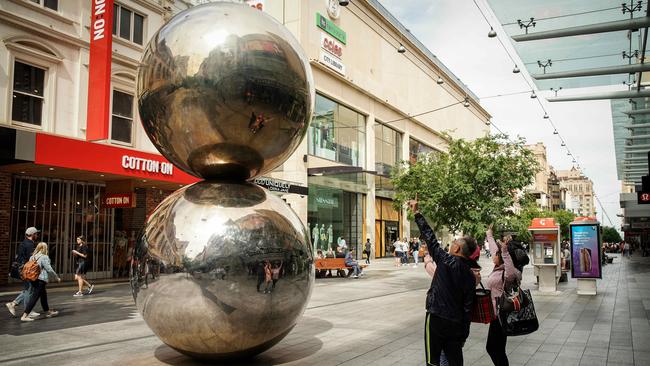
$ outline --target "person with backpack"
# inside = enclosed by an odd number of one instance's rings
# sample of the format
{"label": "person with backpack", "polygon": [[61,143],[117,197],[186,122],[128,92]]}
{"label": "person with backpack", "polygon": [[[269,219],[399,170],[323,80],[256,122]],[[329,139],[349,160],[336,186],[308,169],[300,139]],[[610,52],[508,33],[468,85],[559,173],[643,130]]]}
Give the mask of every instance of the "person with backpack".
{"label": "person with backpack", "polygon": [[87,261],[90,251],[88,246],[85,241],[83,236],[76,237],[77,245],[78,245],[76,249],[72,250],[73,255],[76,259],[77,267],[75,273],[75,280],[77,280],[78,286],[78,291],[72,296],[78,297],[84,296],[83,289],[84,283],[88,288],[87,294],[91,294],[94,288],[94,286],[87,281],[86,276],[87,271],[89,266]]}
{"label": "person with backpack", "polygon": [[[495,314],[498,314],[497,301],[506,290],[514,287],[518,287],[521,282],[523,267],[528,261],[521,259],[526,255],[524,249],[517,246],[517,242],[513,241],[511,237],[507,236],[498,245],[493,237],[492,227],[490,226],[486,233],[487,240],[489,244],[492,257],[495,267],[487,279],[485,287],[491,291],[493,305]],[[486,350],[495,366],[507,366],[509,363],[506,352],[507,336],[504,331],[498,318],[490,323],[486,345]],[[518,263],[514,262],[518,259]]]}
{"label": "person with backpack", "polygon": [[51,266],[51,262],[48,253],[48,247],[46,243],[40,241],[29,260],[25,265],[22,272],[24,278],[31,281],[32,293],[20,321],[35,321],[29,315],[38,300],[40,299],[41,306],[47,317],[48,318],[58,315],[58,311],[49,308],[47,297],[46,287],[51,274],[59,283],[61,280]]}
{"label": "person with backpack", "polygon": [[[24,265],[29,259],[35,248],[35,242],[38,238],[40,231],[34,227],[28,227],[25,232],[25,238],[18,248],[16,256],[16,273],[11,276],[17,279],[22,279],[20,273]],[[23,289],[13,301],[5,304],[9,311],[14,316],[16,316],[16,306],[17,306],[24,302],[26,305],[29,301],[29,297],[31,293],[31,282],[29,281],[23,280]],[[29,315],[36,317],[41,314],[35,312]]]}

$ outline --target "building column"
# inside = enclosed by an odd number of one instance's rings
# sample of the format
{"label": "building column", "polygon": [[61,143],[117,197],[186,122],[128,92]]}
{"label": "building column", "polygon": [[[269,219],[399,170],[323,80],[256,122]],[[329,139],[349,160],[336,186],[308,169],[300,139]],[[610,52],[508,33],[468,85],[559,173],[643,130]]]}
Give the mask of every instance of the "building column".
{"label": "building column", "polygon": [[12,177],[11,173],[5,172],[0,172],[0,284],[6,284],[8,281],[8,275],[10,263],[13,260],[10,257],[10,234],[11,204]]}
{"label": "building column", "polygon": [[[372,258],[376,258],[375,247],[376,241],[381,239],[375,237],[375,223],[376,219],[375,204],[375,185],[374,176],[370,175],[366,175],[369,179],[366,181],[367,187],[365,214],[365,230],[366,234],[362,241],[362,248],[368,238],[369,238],[372,244],[371,248]],[[373,171],[375,168],[375,135],[374,130],[375,118],[372,114],[367,117],[366,128],[366,170]]]}
{"label": "building column", "polygon": [[[405,131],[402,135],[402,157],[401,155],[403,161],[409,161],[410,156],[409,155],[409,149],[410,133]],[[407,208],[402,208],[402,233],[401,237],[410,237],[410,223],[407,216],[408,212]]]}

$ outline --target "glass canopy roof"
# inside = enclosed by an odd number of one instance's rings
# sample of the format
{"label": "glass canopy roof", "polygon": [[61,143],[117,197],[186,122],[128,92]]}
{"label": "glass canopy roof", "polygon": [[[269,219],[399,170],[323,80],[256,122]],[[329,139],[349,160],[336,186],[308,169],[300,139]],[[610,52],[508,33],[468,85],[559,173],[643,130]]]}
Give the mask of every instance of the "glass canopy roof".
{"label": "glass canopy roof", "polygon": [[[531,75],[614,66],[622,66],[637,63],[635,51],[641,52],[643,31],[619,31],[522,42],[511,42]],[[624,14],[621,0],[487,0],[504,29],[509,36],[525,34],[527,25],[528,33],[534,33],[622,20],[645,17],[646,3],[637,7],[638,1],[626,4],[626,10]],[[545,80],[534,80],[539,90],[557,89],[561,87],[565,89],[583,87],[609,85],[620,85],[635,79],[626,73],[600,76],[579,77]],[[547,64],[550,59],[552,64],[545,68],[538,63]],[[622,56],[624,51],[632,58]],[[532,17],[535,25],[530,24]],[[635,12],[629,12],[630,7]]]}
{"label": "glass canopy roof", "polygon": [[[506,32],[539,90],[562,89],[561,95],[573,94],[566,89],[600,86],[617,86],[616,90],[623,90],[626,84],[630,90],[648,93],[643,84],[639,88],[637,82],[640,78],[645,83],[648,76],[641,73],[611,73],[610,69],[606,75],[567,77],[555,73],[637,65],[642,62],[640,57],[645,47],[649,10],[648,1],[591,0],[486,0]],[[612,99],[611,105],[618,178],[629,183],[639,183],[642,175],[648,174],[647,154],[650,149],[650,109],[649,97]],[[560,37],[539,37],[545,39],[522,41],[521,35],[545,32],[556,32],[576,27],[609,26],[614,22],[624,23],[633,21],[645,21],[643,27],[620,27],[626,29],[599,33],[584,31],[588,34]],[[609,99],[601,95],[598,99]]]}

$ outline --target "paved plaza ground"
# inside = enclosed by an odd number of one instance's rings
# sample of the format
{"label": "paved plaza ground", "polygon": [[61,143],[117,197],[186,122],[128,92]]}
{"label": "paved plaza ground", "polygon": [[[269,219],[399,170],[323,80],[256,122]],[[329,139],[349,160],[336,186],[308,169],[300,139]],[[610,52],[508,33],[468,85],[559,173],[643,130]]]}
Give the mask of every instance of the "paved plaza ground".
{"label": "paved plaza ground", "polygon": [[[240,365],[424,365],[423,327],[425,294],[430,281],[423,268],[394,268],[392,260],[374,260],[365,277],[358,279],[318,278],[306,312],[292,332],[276,346],[253,359],[236,363]],[[560,293],[552,296],[533,293],[541,328],[531,335],[509,338],[507,347],[511,365],[637,365],[650,365],[650,258],[633,257],[629,259],[616,256],[614,263],[604,267],[604,279],[598,282],[598,296],[576,296],[576,280],[560,284]],[[101,284],[92,295],[81,298],[72,297],[74,290],[68,287],[52,288],[49,292],[51,306],[61,311],[59,317],[24,323],[10,316],[4,307],[0,311],[0,364],[17,365],[182,365],[198,363],[162,344],[143,322],[135,307],[127,283]],[[488,325],[473,324],[464,351],[466,365],[492,365],[485,348]],[[524,274],[524,287],[535,289],[532,267],[528,266]],[[493,268],[490,260],[482,257],[483,277]],[[4,304],[16,294],[9,291],[0,294],[0,301]]]}

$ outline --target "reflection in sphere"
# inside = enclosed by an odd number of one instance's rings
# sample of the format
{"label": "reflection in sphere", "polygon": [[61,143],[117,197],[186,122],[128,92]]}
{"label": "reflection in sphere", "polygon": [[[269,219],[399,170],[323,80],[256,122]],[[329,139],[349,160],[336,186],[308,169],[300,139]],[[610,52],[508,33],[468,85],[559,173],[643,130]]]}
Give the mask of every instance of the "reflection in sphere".
{"label": "reflection in sphere", "polygon": [[308,60],[298,42],[288,30],[268,15],[243,4],[219,2],[194,7],[176,15],[155,34],[145,50],[138,77],[139,111],[144,129],[158,150],[170,161],[185,172],[204,178],[248,179],[272,170],[283,163],[296,149],[306,133],[314,102],[313,80]]}
{"label": "reflection in sphere", "polygon": [[[163,342],[182,353],[201,358],[227,358],[249,356],[266,350],[282,339],[293,327],[307,305],[314,279],[313,258],[305,229],[298,217],[280,198],[255,185],[248,183],[200,182],[177,191],[164,200],[149,217],[134,252],[131,271],[131,285],[136,304],[147,324]],[[232,196],[233,191],[240,192],[239,196]],[[242,197],[238,203],[233,197]]]}

